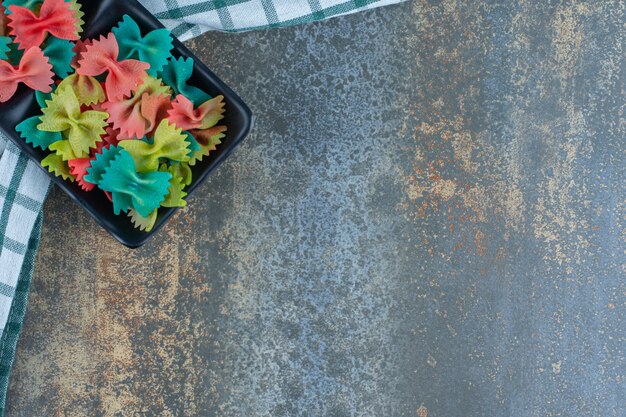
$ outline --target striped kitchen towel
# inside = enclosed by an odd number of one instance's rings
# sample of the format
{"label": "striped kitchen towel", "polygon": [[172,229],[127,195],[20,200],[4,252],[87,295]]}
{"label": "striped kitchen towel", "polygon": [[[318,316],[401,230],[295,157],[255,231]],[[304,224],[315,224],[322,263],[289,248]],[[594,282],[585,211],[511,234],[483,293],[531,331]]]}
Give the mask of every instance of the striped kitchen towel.
{"label": "striped kitchen towel", "polygon": [[[13,363],[15,351],[26,309],[35,256],[41,234],[42,206],[50,185],[48,177],[37,165],[30,161],[0,133],[0,329],[2,333],[0,341],[0,417],[4,413],[9,377]],[[399,2],[403,0],[138,0],[182,40],[188,40],[208,30],[216,30],[232,32],[286,26],[315,21]]]}
{"label": "striped kitchen towel", "polygon": [[181,40],[186,40],[209,30],[215,30],[233,32],[280,27],[311,22],[400,2],[406,0],[212,0],[208,1],[190,0],[139,0],[167,27]]}
{"label": "striped kitchen towel", "polygon": [[2,334],[0,341],[0,416],[3,413],[11,368],[13,363],[15,350],[21,329],[26,307],[36,251],[39,244],[41,229],[42,206],[48,191],[50,182],[46,174],[35,164],[29,161],[22,153],[0,133],[0,313],[0,330]]}

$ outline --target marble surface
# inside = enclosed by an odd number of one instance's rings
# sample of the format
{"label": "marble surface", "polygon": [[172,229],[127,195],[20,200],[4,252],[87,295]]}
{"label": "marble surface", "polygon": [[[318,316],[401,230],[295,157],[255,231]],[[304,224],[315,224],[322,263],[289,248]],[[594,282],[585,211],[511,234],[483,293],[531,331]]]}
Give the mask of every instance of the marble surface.
{"label": "marble surface", "polygon": [[422,0],[304,26],[234,35],[211,33],[187,44],[250,105],[257,118],[255,131],[160,234],[144,248],[133,252],[117,244],[60,191],[54,189],[46,205],[44,230],[27,317],[10,386],[7,416],[222,416],[416,416],[420,417],[523,416],[624,416],[626,399],[624,244],[624,1],[428,1]]}

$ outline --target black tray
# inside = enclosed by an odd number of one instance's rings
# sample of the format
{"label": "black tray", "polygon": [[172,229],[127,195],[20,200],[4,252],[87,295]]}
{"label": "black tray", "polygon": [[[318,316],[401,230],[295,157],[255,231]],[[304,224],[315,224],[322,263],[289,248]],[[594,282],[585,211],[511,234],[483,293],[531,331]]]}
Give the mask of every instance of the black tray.
{"label": "black tray", "polygon": [[[249,132],[252,126],[252,113],[242,100],[182,44],[178,39],[174,39],[174,48],[172,54],[176,57],[192,57],[195,62],[193,75],[189,83],[205,91],[212,96],[221,95],[225,97],[226,108],[225,117],[220,123],[228,127],[225,138],[215,151],[192,167],[193,183],[185,190],[190,196],[217,166],[224,161]],[[90,214],[99,224],[124,245],[130,248],[140,247],[164,225],[178,209],[174,208],[160,208],[156,224],[151,232],[144,232],[134,228],[128,216],[124,213],[114,215],[112,205],[102,192],[85,192],[75,183],[63,180],[48,172],[46,168],[40,168],[50,175],[51,179]],[[95,38],[107,33],[122,20],[123,15],[127,14],[135,20],[144,33],[164,26],[147,10],[135,0],[110,0],[94,1],[80,1],[85,14],[83,38]],[[34,92],[22,84],[12,99],[5,103],[0,103],[0,129],[25,153],[40,166],[41,160],[47,156],[50,152],[37,149],[26,143],[15,130],[16,125],[27,118],[42,113],[36,101]]]}

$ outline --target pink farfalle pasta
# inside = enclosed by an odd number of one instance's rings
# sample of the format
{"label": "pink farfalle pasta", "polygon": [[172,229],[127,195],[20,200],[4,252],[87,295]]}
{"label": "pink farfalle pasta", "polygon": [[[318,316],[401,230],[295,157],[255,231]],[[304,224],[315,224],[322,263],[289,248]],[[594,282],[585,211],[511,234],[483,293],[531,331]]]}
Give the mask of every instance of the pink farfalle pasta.
{"label": "pink farfalle pasta", "polygon": [[86,45],[85,50],[81,55],[76,72],[81,75],[94,76],[98,76],[107,73],[105,84],[106,93],[110,100],[119,100],[131,93],[131,91],[139,85],[147,75],[146,71],[149,67],[149,64],[133,59],[118,61],[119,48],[114,34],[111,33],[107,36],[101,36],[99,40],[94,40],[91,45]]}
{"label": "pink farfalle pasta", "polygon": [[78,32],[80,28],[79,21],[70,3],[63,0],[44,0],[39,10],[38,14],[28,8],[15,5],[11,5],[8,9],[12,13],[8,15],[9,23],[10,35],[15,37],[15,42],[19,45],[19,49],[28,49],[36,46],[40,46],[48,34],[57,38],[67,40],[78,40],[79,36]]}
{"label": "pink farfalle pasta", "polygon": [[119,138],[142,138],[152,133],[160,121],[166,118],[168,110],[171,108],[170,97],[171,90],[167,87],[162,85],[160,80],[148,76],[144,79],[143,83],[136,88],[131,97],[117,101],[114,100],[103,103],[102,108],[109,113],[109,121],[115,129],[119,131]]}
{"label": "pink farfalle pasta", "polygon": [[202,104],[198,108],[194,108],[193,104],[186,96],[178,95],[172,103],[172,108],[168,113],[169,120],[182,130],[206,129],[216,125],[218,121],[222,119],[225,110],[224,107],[223,96],[218,96],[209,100]]}
{"label": "pink farfalle pasta", "polygon": [[13,66],[7,61],[0,61],[0,102],[7,102],[15,93],[19,83],[23,83],[32,89],[46,93],[52,92],[53,77],[52,66],[47,58],[39,47],[34,47],[27,50],[24,54],[18,66]]}

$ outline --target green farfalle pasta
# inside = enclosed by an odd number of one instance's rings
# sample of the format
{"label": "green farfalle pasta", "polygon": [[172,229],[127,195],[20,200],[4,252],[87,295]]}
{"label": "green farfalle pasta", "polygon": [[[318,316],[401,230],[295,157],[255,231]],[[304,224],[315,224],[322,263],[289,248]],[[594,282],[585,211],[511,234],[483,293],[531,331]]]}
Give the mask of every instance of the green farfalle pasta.
{"label": "green farfalle pasta", "polygon": [[170,96],[172,93],[172,88],[162,83],[162,80],[151,76],[146,76],[141,83],[132,94],[133,97],[141,96],[146,93],[153,95],[159,95]]}
{"label": "green farfalle pasta", "polygon": [[73,50],[74,44],[70,41],[60,39],[53,37],[47,39],[43,48],[44,55],[48,58],[50,63],[53,67],[53,72],[58,76],[62,78],[65,77],[73,70],[70,64],[75,54]]}
{"label": "green farfalle pasta", "polygon": [[119,145],[130,153],[134,159],[138,172],[144,172],[155,171],[159,168],[159,159],[166,159],[179,162],[185,162],[189,161],[189,152],[188,148],[189,144],[186,140],[186,135],[182,134],[180,129],[178,129],[173,125],[169,124],[167,120],[163,120],[156,129],[154,137],[151,141],[135,140],[125,140],[120,142]]}
{"label": "green farfalle pasta", "polygon": [[200,150],[193,154],[189,161],[189,165],[193,167],[199,162],[201,162],[205,156],[207,156],[212,152],[216,150],[218,145],[222,144],[221,140],[225,137],[226,126],[216,126],[211,128],[199,131],[195,131],[195,136],[200,146]]}
{"label": "green farfalle pasta", "polygon": [[100,82],[95,77],[73,74],[64,79],[57,88],[71,88],[73,91],[80,105],[90,105],[103,102],[106,98],[105,92]]}
{"label": "green farfalle pasta", "polygon": [[164,83],[172,87],[176,95],[182,95],[186,97],[197,107],[203,103],[211,99],[212,97],[199,88],[189,85],[188,82],[193,73],[194,62],[192,58],[186,58],[180,57],[179,59],[171,57],[160,73],[160,77]]}
{"label": "green farfalle pasta", "polygon": [[162,172],[169,172],[172,176],[168,193],[165,199],[161,204],[161,206],[170,208],[179,207],[185,207],[187,204],[184,198],[188,195],[184,190],[185,187],[184,180],[177,170],[173,167],[162,164],[159,170]]}
{"label": "green farfalle pasta", "polygon": [[88,157],[91,148],[95,148],[97,143],[102,140],[101,135],[105,134],[105,128],[107,124],[108,113],[99,111],[89,110],[81,112],[81,106],[73,88],[67,86],[64,88],[58,88],[52,96],[51,100],[46,101],[47,106],[42,109],[43,115],[41,118],[42,123],[37,127],[41,130],[51,132],[66,132],[69,142],[74,153],[77,158]]}
{"label": "green farfalle pasta", "polygon": [[138,229],[145,232],[149,232],[153,230],[155,224],[158,217],[158,209],[153,211],[148,217],[143,217],[135,210],[131,208],[128,212],[128,216],[129,216],[134,226]]}
{"label": "green farfalle pasta", "polygon": [[45,157],[41,162],[41,166],[48,169],[48,171],[52,173],[56,176],[63,178],[65,180],[75,181],[75,177],[70,173],[70,169],[67,162],[63,161],[59,155],[53,153]]}
{"label": "green farfalle pasta", "polygon": [[156,76],[161,70],[171,56],[171,51],[173,48],[173,39],[168,29],[157,29],[150,32],[143,38],[139,27],[135,21],[128,15],[124,15],[123,20],[115,27],[112,30],[119,44],[119,59],[137,59],[151,65],[147,71],[149,75]]}
{"label": "green farfalle pasta", "polygon": [[142,173],[137,172],[133,158],[127,151],[121,150],[116,157],[105,170],[99,185],[102,190],[111,192],[115,215],[133,208],[141,217],[148,217],[152,212],[160,207],[168,193],[172,176],[169,172],[162,172],[158,171]]}
{"label": "green farfalle pasta", "polygon": [[68,161],[79,158],[75,153],[69,140],[63,139],[63,140],[52,143],[49,147],[50,150],[54,152],[61,157],[63,161]]}
{"label": "green farfalle pasta", "polygon": [[173,176],[179,177],[184,185],[188,186],[192,183],[193,179],[192,171],[190,166],[188,162],[172,162],[170,165],[170,169],[172,170]]}
{"label": "green farfalle pasta", "polygon": [[63,139],[60,132],[48,132],[39,130],[37,127],[40,123],[40,116],[34,116],[25,120],[16,126],[16,130],[24,140],[36,148],[38,147],[44,150],[48,149],[53,144]]}
{"label": "green farfalle pasta", "polygon": [[77,20],[76,25],[78,34],[82,33],[85,22],[83,18],[85,14],[82,10],[82,5],[76,0],[64,0],[67,2],[71,3],[70,9],[74,12],[74,16],[75,16]]}

